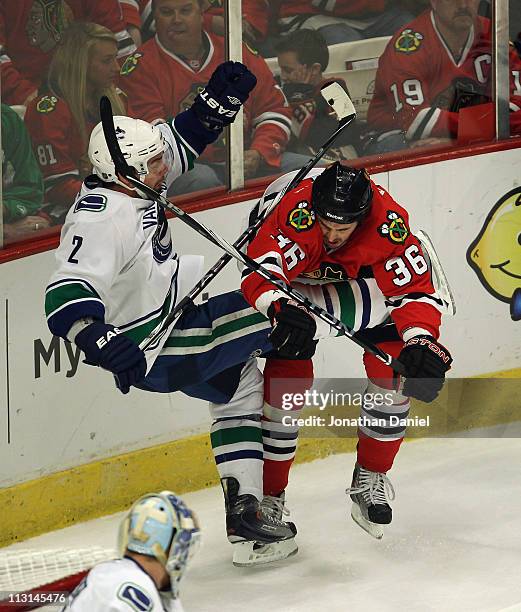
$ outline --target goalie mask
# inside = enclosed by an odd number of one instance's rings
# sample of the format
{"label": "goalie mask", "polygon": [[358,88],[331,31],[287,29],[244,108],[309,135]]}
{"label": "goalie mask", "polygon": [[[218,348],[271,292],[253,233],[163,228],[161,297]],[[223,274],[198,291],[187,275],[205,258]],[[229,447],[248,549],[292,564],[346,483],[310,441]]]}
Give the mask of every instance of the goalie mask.
{"label": "goalie mask", "polygon": [[[136,170],[139,180],[143,181],[149,171],[149,161],[163,152],[163,162],[170,168],[172,164],[170,148],[166,144],[159,126],[151,124],[145,121],[122,116],[113,116],[116,134],[121,151],[128,165]],[[91,134],[88,151],[88,155],[93,167],[95,174],[105,182],[114,182],[128,189],[135,189],[135,187],[129,187],[118,179],[110,153],[105,140],[102,123],[100,122],[94,128]]]}
{"label": "goalie mask", "polygon": [[158,494],[154,493],[143,496],[134,503],[120,525],[118,541],[118,552],[122,557],[127,550],[156,558],[164,567],[170,578],[171,591],[174,598],[178,598],[179,590],[179,584],[186,570],[189,561],[195,553],[200,543],[200,530],[196,515],[185,505],[183,501],[170,491],[164,491]]}

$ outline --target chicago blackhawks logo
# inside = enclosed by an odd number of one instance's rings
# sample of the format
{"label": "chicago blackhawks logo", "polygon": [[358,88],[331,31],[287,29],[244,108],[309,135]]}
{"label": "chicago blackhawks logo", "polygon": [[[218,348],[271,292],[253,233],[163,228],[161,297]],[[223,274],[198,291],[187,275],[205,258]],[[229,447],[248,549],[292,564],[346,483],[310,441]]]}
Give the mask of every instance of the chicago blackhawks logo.
{"label": "chicago blackhawks logo", "polygon": [[53,112],[55,108],[58,100],[55,96],[43,96],[38,102],[36,108],[38,113],[48,113]]}
{"label": "chicago blackhawks logo", "polygon": [[423,34],[416,32],[411,29],[405,29],[400,35],[395,42],[394,46],[396,51],[402,53],[408,54],[416,52],[420,47],[424,38]]}
{"label": "chicago blackhawks logo", "polygon": [[[25,32],[29,45],[39,48],[43,53],[48,53],[61,41],[62,33],[70,22],[74,19],[73,13],[67,2],[52,0],[34,0],[30,7],[25,27]],[[26,1],[25,6],[29,5]]]}
{"label": "chicago blackhawks logo", "polygon": [[384,223],[377,229],[380,235],[389,239],[393,244],[401,244],[405,242],[410,232],[402,217],[397,213],[393,211],[388,211],[387,214],[388,223]]}
{"label": "chicago blackhawks logo", "polygon": [[294,209],[290,211],[287,222],[289,226],[295,229],[297,232],[306,231],[313,227],[315,220],[315,215],[313,211],[309,209],[309,203],[306,201],[300,201]]}
{"label": "chicago blackhawks logo", "polygon": [[135,70],[138,65],[140,58],[143,57],[143,53],[135,52],[126,59],[121,68],[120,73],[121,76],[125,76],[129,74]]}

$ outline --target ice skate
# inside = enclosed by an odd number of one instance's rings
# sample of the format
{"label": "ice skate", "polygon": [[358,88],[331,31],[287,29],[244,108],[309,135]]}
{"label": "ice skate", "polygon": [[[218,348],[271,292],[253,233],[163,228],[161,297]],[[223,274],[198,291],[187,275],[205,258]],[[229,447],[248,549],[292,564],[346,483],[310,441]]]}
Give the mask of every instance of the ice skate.
{"label": "ice skate", "polygon": [[293,523],[283,521],[275,517],[273,513],[263,511],[259,502],[252,494],[238,495],[239,483],[233,476],[221,479],[225,498],[226,514],[226,527],[228,539],[234,546],[234,565],[248,565],[248,550],[251,551],[254,543],[264,545],[292,538],[296,533],[296,529]]}
{"label": "ice skate", "polygon": [[259,541],[253,542],[244,542],[239,546],[234,546],[234,552],[233,563],[237,566],[249,566],[260,565],[276,561],[282,560],[294,555],[298,552],[298,547],[295,539],[296,529],[293,523],[288,523],[283,521],[283,517],[289,515],[289,511],[285,506],[285,493],[283,492],[278,496],[265,496],[260,505],[262,513],[266,516],[270,516],[275,520],[287,525],[291,525],[294,530],[293,536],[286,539],[271,543],[267,543]]}
{"label": "ice skate", "polygon": [[384,533],[383,526],[392,522],[392,510],[388,502],[394,500],[395,496],[394,488],[385,473],[373,472],[366,469],[357,463],[354,470],[352,484],[346,491],[353,501],[351,516],[357,524],[374,538],[381,539]]}

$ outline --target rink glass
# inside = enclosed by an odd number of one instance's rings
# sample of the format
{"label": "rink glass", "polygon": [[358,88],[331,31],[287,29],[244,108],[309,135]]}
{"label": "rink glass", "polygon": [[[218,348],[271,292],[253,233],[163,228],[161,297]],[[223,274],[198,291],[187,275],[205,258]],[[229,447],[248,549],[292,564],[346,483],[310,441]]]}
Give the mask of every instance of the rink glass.
{"label": "rink glass", "polygon": [[[358,112],[358,127],[350,146],[340,147],[333,155],[339,158],[365,157],[364,162],[367,166],[391,158],[408,159],[423,153],[489,142],[510,137],[508,114],[508,82],[516,79],[515,70],[511,75],[508,63],[508,34],[514,40],[521,29],[520,11],[515,2],[507,0],[433,0],[446,24],[460,22],[461,37],[465,38],[465,12],[478,11],[480,15],[491,18],[492,30],[497,36],[497,52],[492,42],[482,43],[479,49],[469,48],[467,52],[474,55],[487,82],[483,88],[461,87],[458,96],[466,117],[457,134],[430,134],[424,125],[416,132],[422,137],[409,140],[400,133],[378,142],[382,129],[369,121],[372,115],[369,110],[375,90],[375,78],[379,56],[394,33],[401,33],[394,40],[394,53],[408,69],[415,56],[427,42],[420,30],[406,27],[411,19],[417,19],[422,10],[430,10],[430,2],[426,0],[401,0],[392,4],[394,8],[383,11],[378,8],[380,2],[367,2],[369,9],[336,21],[327,16],[315,16],[312,21],[304,21],[303,25],[320,29],[329,42],[330,61],[323,77],[335,76],[345,80]],[[262,10],[256,13],[261,1],[245,7],[244,14],[253,12],[251,24],[235,12],[226,19],[215,20],[216,30],[221,25],[226,30],[230,59],[240,59],[241,45],[236,33],[242,29],[244,41],[252,48],[257,48],[277,79],[280,72],[275,52],[277,16],[269,16],[268,24]],[[232,130],[224,135],[222,143],[228,152],[227,160],[220,168],[225,189],[262,184],[277,173],[277,168],[251,160],[251,153],[244,153],[241,147],[241,115]],[[424,83],[409,73],[387,84],[387,98],[391,114],[422,106],[426,97],[434,97],[442,108],[451,108],[453,91],[443,83],[437,83],[432,76]],[[3,204],[0,214],[0,245],[42,236],[42,232],[56,233],[58,228],[42,229],[46,224],[37,222],[15,234],[7,241],[4,228],[12,222],[5,205],[17,181],[24,183],[23,169],[16,174],[12,164],[3,154],[4,146],[2,152],[0,195]],[[42,6],[35,0],[30,13],[30,21],[19,35],[31,37],[30,49],[47,49],[50,34],[44,31],[46,20],[34,19]],[[312,154],[303,140],[293,134],[287,153]],[[305,14],[304,5],[312,13],[317,2],[297,2],[299,19]],[[283,16],[279,26],[290,30],[293,17]],[[309,99],[297,115],[301,112],[313,112],[313,100]],[[23,118],[25,108],[21,102],[13,105],[15,111]],[[223,191],[221,187],[204,193],[205,199]],[[234,9],[240,3],[222,1],[222,8],[226,12],[229,4]],[[517,71],[517,85],[521,95],[521,77]],[[41,152],[35,151],[36,161],[44,159]],[[448,39],[457,37],[452,30]],[[291,169],[286,158],[286,170]],[[300,165],[298,156],[293,163]],[[250,166],[245,173],[244,163]],[[451,16],[450,11],[460,12]]]}

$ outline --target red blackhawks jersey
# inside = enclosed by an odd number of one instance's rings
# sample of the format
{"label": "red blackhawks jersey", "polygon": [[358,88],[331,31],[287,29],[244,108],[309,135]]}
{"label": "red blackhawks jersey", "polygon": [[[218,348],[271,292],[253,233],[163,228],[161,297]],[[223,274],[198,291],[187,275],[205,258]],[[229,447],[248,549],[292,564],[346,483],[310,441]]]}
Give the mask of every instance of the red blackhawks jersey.
{"label": "red blackhawks jersey", "polygon": [[[197,94],[204,88],[217,66],[225,60],[224,38],[204,32],[207,43],[207,54],[198,70],[180,57],[165,49],[156,37],[148,41],[127,59],[121,70],[121,85],[128,97],[130,115],[152,122],[167,119],[189,108]],[[258,150],[269,165],[280,166],[280,156],[289,139],[291,127],[291,111],[265,60],[243,45],[243,62],[257,78],[257,84],[244,106],[245,148]],[[207,161],[225,161],[225,150],[222,138],[207,148],[200,159]]]}
{"label": "red blackhawks jersey", "polygon": [[[458,112],[454,110],[458,95],[464,96],[470,92],[476,103],[481,95],[483,103],[490,98],[491,68],[492,64],[490,22],[483,18],[478,18],[469,33],[461,58],[455,58],[438,30],[433,11],[426,11],[391,39],[380,59],[376,78],[375,93],[368,111],[368,125],[379,131],[402,129],[411,141],[431,137],[456,137],[458,129]],[[513,132],[518,131],[521,118],[518,113],[521,106],[521,84],[520,80],[521,62],[515,50],[511,49],[510,56],[511,78],[511,120]]]}
{"label": "red blackhawks jersey", "polygon": [[[297,278],[326,282],[338,282],[359,277],[374,277],[386,300],[386,304],[400,334],[409,328],[418,327],[429,331],[434,337],[438,337],[441,318],[439,307],[440,302],[435,296],[430,274],[418,240],[410,231],[407,212],[382,188],[372,183],[374,193],[370,213],[343,246],[331,252],[326,251],[312,205],[312,179],[308,178],[285,196],[263,224],[247,250],[249,256],[288,283]],[[241,287],[244,296],[251,305],[265,310],[266,292],[272,292],[275,287],[255,273],[244,271]],[[268,302],[281,296],[268,294]]]}
{"label": "red blackhawks jersey", "polygon": [[348,16],[352,18],[361,17],[371,13],[378,13],[383,11],[385,7],[385,0],[282,0],[280,3],[279,18],[291,17],[299,15],[320,14],[325,14],[340,17],[346,17]]}
{"label": "red blackhawks jersey", "polygon": [[49,0],[44,2],[36,0],[0,0],[0,73],[2,84],[2,101],[8,104],[20,104],[45,81],[46,74],[53,52],[61,37],[61,33],[69,22],[74,20],[94,22],[107,27],[115,33],[118,44],[120,58],[135,50],[135,45],[126,30],[118,0],[89,1],[85,0]]}

